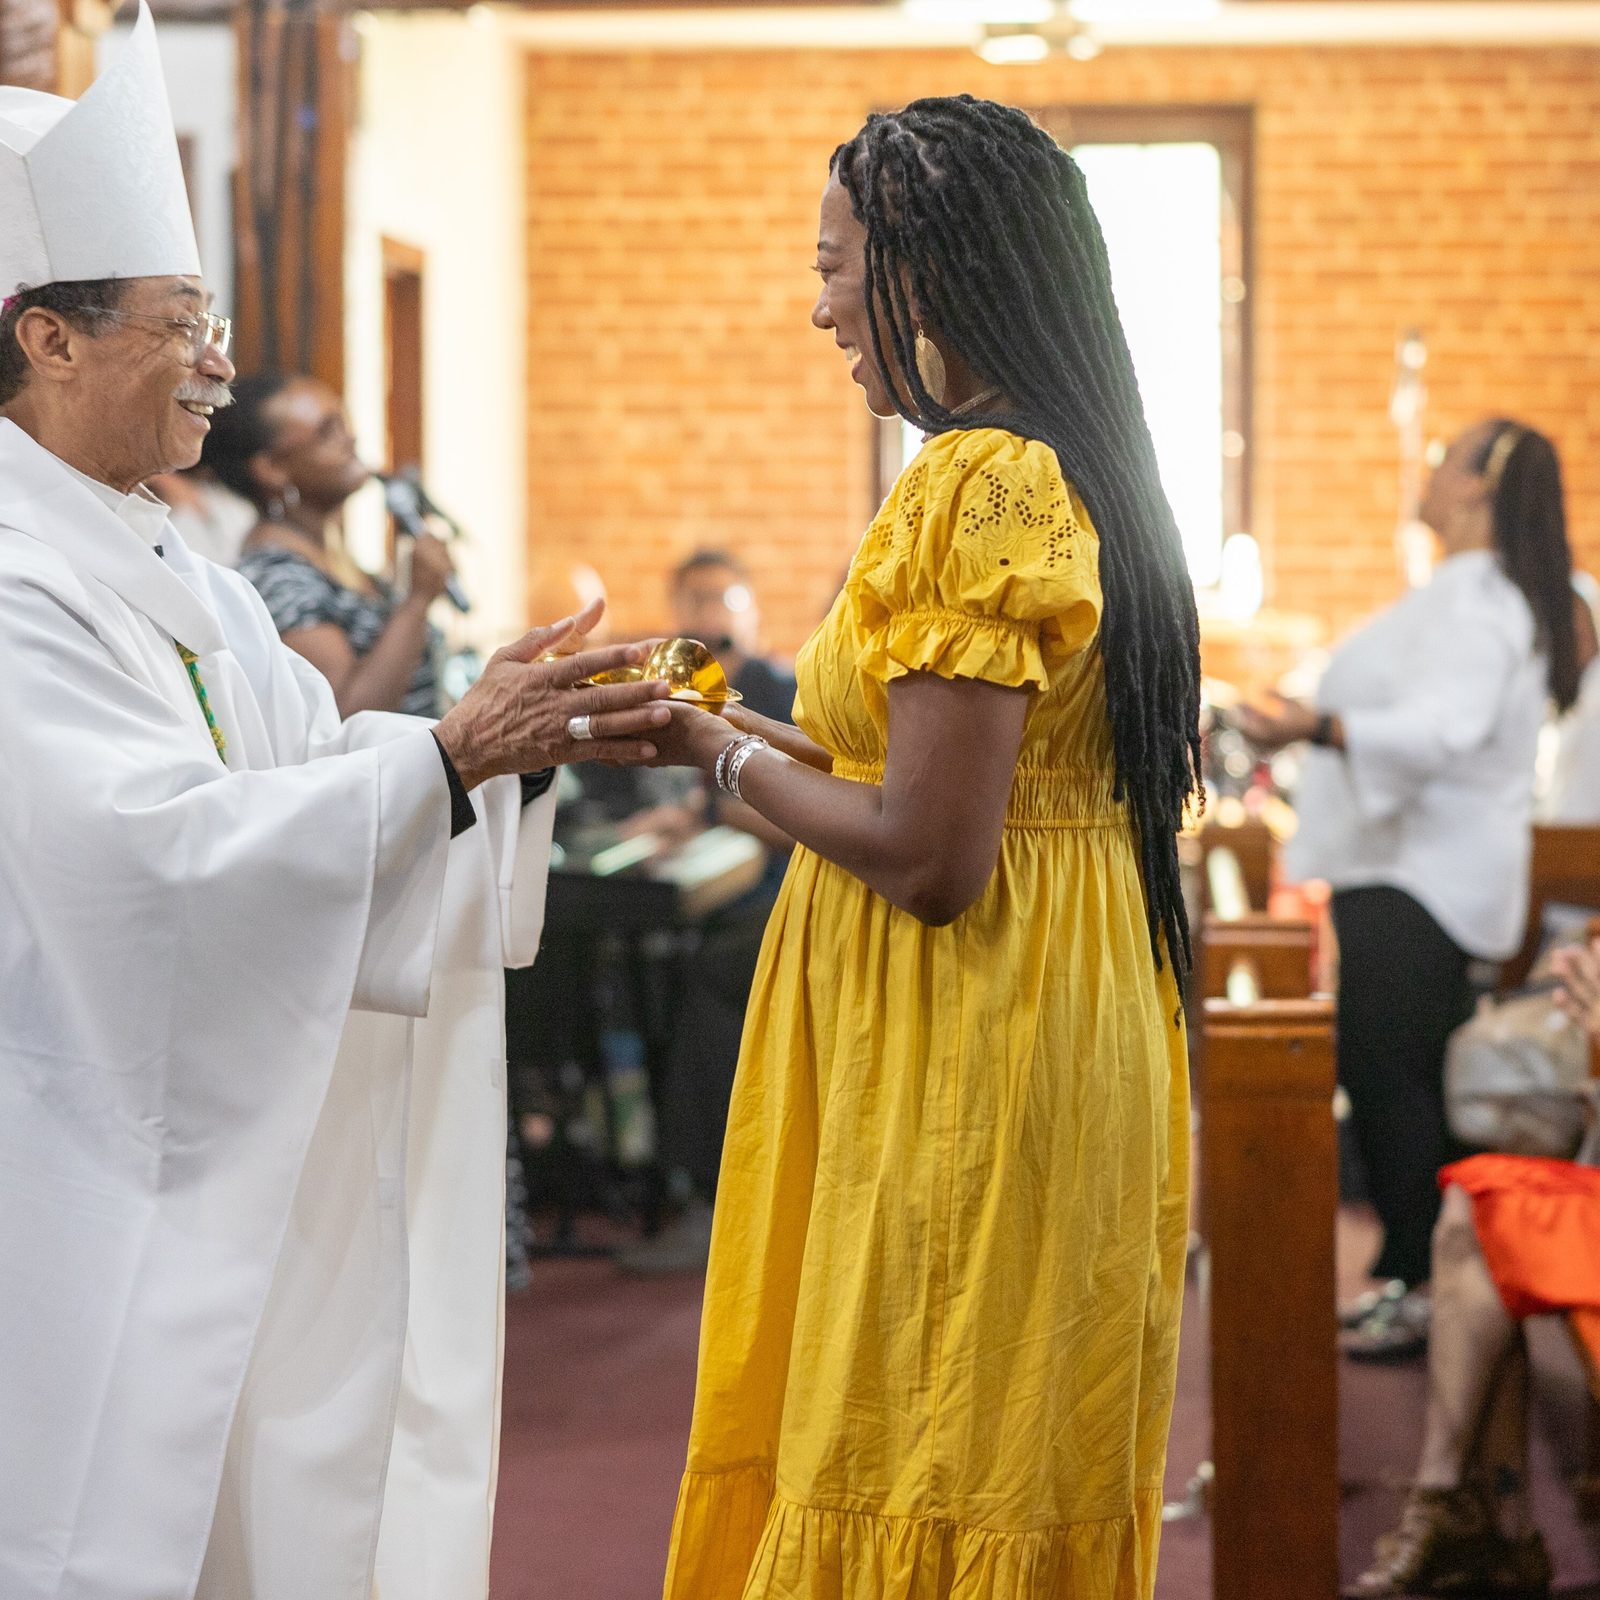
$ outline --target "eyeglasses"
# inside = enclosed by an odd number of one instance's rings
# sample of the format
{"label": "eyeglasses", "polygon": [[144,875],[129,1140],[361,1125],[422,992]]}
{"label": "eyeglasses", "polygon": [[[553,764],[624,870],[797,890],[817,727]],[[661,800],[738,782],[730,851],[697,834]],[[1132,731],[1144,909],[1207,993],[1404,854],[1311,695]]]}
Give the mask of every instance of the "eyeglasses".
{"label": "eyeglasses", "polygon": [[185,337],[189,344],[189,364],[197,366],[209,350],[215,350],[218,355],[226,356],[231,346],[232,336],[232,323],[230,318],[209,312],[200,313],[197,317],[169,317],[129,312],[114,308],[87,307],[98,315],[120,320],[140,320],[163,325]]}

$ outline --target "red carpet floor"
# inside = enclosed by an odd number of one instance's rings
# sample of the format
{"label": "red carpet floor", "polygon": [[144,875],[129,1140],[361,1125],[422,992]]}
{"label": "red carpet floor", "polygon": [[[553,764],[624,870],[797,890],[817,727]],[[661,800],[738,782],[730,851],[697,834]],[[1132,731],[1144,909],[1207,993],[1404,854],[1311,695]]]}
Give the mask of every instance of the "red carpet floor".
{"label": "red carpet floor", "polygon": [[[657,1600],[690,1411],[701,1284],[698,1277],[642,1282],[621,1277],[605,1261],[541,1263],[530,1289],[513,1298],[508,1314],[504,1432],[493,1572],[493,1600]],[[1346,1578],[1360,1569],[1377,1534],[1391,1526],[1415,1456],[1423,1405],[1422,1367],[1364,1368],[1345,1364],[1342,1376],[1341,1462],[1346,1486],[1341,1543]],[[1537,1427],[1534,1462],[1538,1516],[1557,1563],[1558,1591],[1569,1600],[1600,1600],[1600,1538],[1577,1523],[1565,1481],[1580,1459],[1583,1384],[1560,1328],[1550,1325],[1535,1329]],[[1208,1447],[1204,1318],[1191,1292],[1170,1453],[1169,1492],[1175,1497]],[[1208,1527],[1201,1521],[1171,1525],[1165,1535],[1156,1592],[1159,1600],[1210,1600]],[[1370,1249],[1371,1229],[1353,1214],[1341,1226],[1346,1292],[1359,1285],[1359,1265]]]}

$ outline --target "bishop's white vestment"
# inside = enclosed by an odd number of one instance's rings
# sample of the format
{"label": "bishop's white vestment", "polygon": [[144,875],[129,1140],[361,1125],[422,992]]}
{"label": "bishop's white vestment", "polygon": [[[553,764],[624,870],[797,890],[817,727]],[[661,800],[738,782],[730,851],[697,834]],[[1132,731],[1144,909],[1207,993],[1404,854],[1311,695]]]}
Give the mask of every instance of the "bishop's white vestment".
{"label": "bishop's white vestment", "polygon": [[[0,420],[0,1252],[0,1595],[7,1600],[371,1600],[375,1578],[383,1600],[479,1600],[485,1595],[499,1393],[505,1116],[502,966],[531,962],[541,925],[554,797],[523,808],[512,779],[476,791],[477,824],[452,841],[445,767],[424,723],[366,714],[340,725],[327,684],[280,641],[250,585],[188,553],[159,506],[92,487],[12,424]],[[221,761],[178,644],[192,651],[227,752]]]}

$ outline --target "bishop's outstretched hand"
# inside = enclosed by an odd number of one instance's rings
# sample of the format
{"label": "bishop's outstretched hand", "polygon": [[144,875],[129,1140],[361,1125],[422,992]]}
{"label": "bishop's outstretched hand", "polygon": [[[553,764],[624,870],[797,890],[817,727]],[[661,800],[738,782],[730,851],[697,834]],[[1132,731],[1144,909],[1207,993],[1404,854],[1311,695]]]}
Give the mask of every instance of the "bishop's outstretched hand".
{"label": "bishop's outstretched hand", "polygon": [[[640,645],[620,645],[549,656],[581,640],[595,627],[604,611],[604,602],[598,599],[575,616],[535,629],[495,653],[477,682],[434,730],[468,789],[493,776],[520,773],[583,760],[640,765],[658,756],[652,734],[669,724],[668,685],[658,681],[582,686],[583,681],[603,672],[641,664],[648,652]],[[574,737],[574,721],[589,737]]]}

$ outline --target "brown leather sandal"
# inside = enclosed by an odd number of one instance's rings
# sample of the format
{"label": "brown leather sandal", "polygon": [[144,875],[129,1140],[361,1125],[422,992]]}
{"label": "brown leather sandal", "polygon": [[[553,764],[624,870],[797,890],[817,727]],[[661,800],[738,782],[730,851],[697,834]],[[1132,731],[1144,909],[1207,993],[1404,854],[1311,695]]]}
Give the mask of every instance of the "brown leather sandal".
{"label": "brown leather sandal", "polygon": [[1373,1566],[1343,1592],[1347,1600],[1382,1600],[1402,1596],[1483,1597],[1487,1600],[1546,1600],[1553,1571],[1542,1538],[1537,1532],[1520,1539],[1508,1539],[1496,1527],[1483,1494],[1472,1488],[1437,1489],[1416,1487],[1408,1495],[1398,1529],[1378,1539]]}

